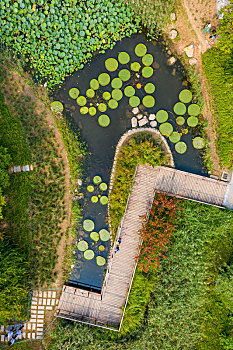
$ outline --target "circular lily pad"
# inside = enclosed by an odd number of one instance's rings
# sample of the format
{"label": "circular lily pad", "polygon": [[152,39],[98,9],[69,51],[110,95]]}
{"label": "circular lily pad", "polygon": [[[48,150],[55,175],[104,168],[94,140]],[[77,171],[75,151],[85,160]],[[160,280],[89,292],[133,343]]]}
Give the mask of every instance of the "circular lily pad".
{"label": "circular lily pad", "polygon": [[90,233],[90,238],[96,242],[99,240],[99,233],[98,232],[94,232],[94,231]]}
{"label": "circular lily pad", "polygon": [[147,108],[152,108],[155,104],[155,100],[153,96],[149,95],[148,95],[144,97],[142,101],[143,105]]}
{"label": "circular lily pad", "polygon": [[105,112],[107,109],[107,105],[104,103],[100,103],[98,106],[99,111],[101,112]]}
{"label": "circular lily pad", "polygon": [[100,202],[102,205],[106,205],[108,202],[108,197],[106,196],[101,196],[100,201]]}
{"label": "circular lily pad", "polygon": [[168,117],[168,115],[167,111],[163,110],[159,110],[156,114],[156,120],[160,123],[165,123],[163,122],[167,121]]}
{"label": "circular lily pad", "polygon": [[187,121],[188,126],[193,127],[197,126],[198,124],[198,118],[193,116],[192,116],[188,118]]}
{"label": "circular lily pad", "polygon": [[139,104],[140,106],[140,98],[136,96],[133,96],[129,98],[129,103],[132,108],[133,106],[133,108],[138,106]]}
{"label": "circular lily pad", "polygon": [[93,78],[90,82],[90,85],[91,89],[96,90],[99,88],[99,84],[98,80],[94,79]]}
{"label": "circular lily pad", "polygon": [[124,89],[124,93],[127,97],[131,97],[135,95],[135,90],[132,86],[128,86]]}
{"label": "circular lily pad", "polygon": [[181,126],[185,123],[185,118],[181,116],[178,116],[176,119],[176,123]]}
{"label": "circular lily pad", "polygon": [[112,92],[112,98],[117,101],[121,100],[123,96],[123,94],[121,90],[119,89],[114,89]]}
{"label": "circular lily pad", "polygon": [[200,107],[196,104],[191,104],[188,108],[188,114],[191,116],[196,116],[200,114]]}
{"label": "circular lily pad", "polygon": [[98,247],[99,251],[104,251],[105,249],[106,248],[102,245],[101,245]]}
{"label": "circular lily pad", "polygon": [[91,199],[92,204],[93,203],[97,203],[98,201],[98,197],[96,196],[92,196]]}
{"label": "circular lily pad", "polygon": [[77,96],[78,98],[80,91],[79,93],[79,89],[75,88],[71,88],[69,91],[69,96],[73,99],[77,99]]}
{"label": "circular lily pad", "polygon": [[88,249],[88,251],[87,249],[84,253],[84,258],[87,260],[92,260],[94,258],[94,254],[93,250]]}
{"label": "circular lily pad", "polygon": [[101,256],[97,256],[96,259],[96,264],[99,266],[103,266],[107,263],[106,262],[105,258]]}
{"label": "circular lily pad", "polygon": [[109,74],[105,73],[101,73],[98,77],[98,81],[100,85],[104,86],[108,85],[110,81],[110,77]]}
{"label": "circular lily pad", "polygon": [[130,61],[130,57],[128,53],[124,52],[120,52],[118,55],[118,59],[121,64],[126,64]]}
{"label": "circular lily pad", "polygon": [[116,109],[118,106],[118,102],[116,100],[112,99],[108,101],[108,104],[109,108],[114,109]]}
{"label": "circular lily pad", "polygon": [[94,107],[90,107],[89,109],[89,113],[92,117],[93,116],[96,114],[96,108]]}
{"label": "circular lily pad", "polygon": [[89,110],[88,107],[84,106],[80,108],[80,113],[83,114],[87,114]]}
{"label": "circular lily pad", "polygon": [[126,69],[121,69],[123,70],[120,70],[118,74],[119,78],[123,81],[127,81],[129,80],[131,75],[130,76],[130,71]]}
{"label": "circular lily pad", "polygon": [[149,66],[152,65],[153,61],[153,56],[150,54],[146,54],[144,57],[143,55],[142,62],[145,66]]}
{"label": "circular lily pad", "polygon": [[94,97],[95,93],[96,92],[92,89],[88,89],[86,92],[86,96],[89,98],[90,98]]}
{"label": "circular lily pad", "polygon": [[134,63],[131,63],[130,67],[132,71],[138,72],[139,71],[141,67],[140,63],[136,62],[132,62]]}
{"label": "circular lily pad", "polygon": [[145,55],[147,51],[147,48],[144,44],[140,43],[137,45],[136,44],[135,50],[135,54],[139,57],[141,57]]}
{"label": "circular lily pad", "polygon": [[87,101],[85,96],[79,96],[77,99],[77,104],[80,106],[84,106],[85,105]]}
{"label": "circular lily pad", "polygon": [[110,235],[109,231],[108,231],[105,229],[101,229],[99,232],[100,238],[103,242],[108,241],[110,239]]}
{"label": "circular lily pad", "polygon": [[166,123],[161,124],[159,128],[160,131],[162,135],[169,136],[173,133],[173,127],[170,123],[166,122]]}
{"label": "circular lily pad", "polygon": [[84,240],[82,240],[78,242],[77,247],[79,251],[83,251],[82,252],[87,250],[88,248],[88,243]]}
{"label": "circular lily pad", "polygon": [[145,92],[148,94],[152,94],[155,90],[155,85],[151,83],[147,83],[144,88]]}
{"label": "circular lily pad", "polygon": [[144,67],[142,70],[142,75],[144,78],[148,78],[152,76],[153,74],[153,68],[151,67]]}
{"label": "circular lily pad", "polygon": [[174,108],[174,112],[178,115],[184,115],[186,111],[186,107],[183,103],[179,102],[175,104],[173,110]]}
{"label": "circular lily pad", "polygon": [[110,93],[106,91],[106,92],[103,93],[103,99],[105,100],[109,100],[111,98],[111,94]]}
{"label": "circular lily pad", "polygon": [[106,191],[108,187],[106,183],[101,183],[99,186],[101,191]]}
{"label": "circular lily pad", "polygon": [[87,188],[88,193],[89,192],[93,192],[94,190],[94,186],[92,185],[88,185]]}
{"label": "circular lily pad", "polygon": [[64,108],[62,103],[59,101],[55,101],[51,103],[51,107],[52,109],[55,113],[61,112],[60,113],[62,112]]}
{"label": "circular lily pad", "polygon": [[83,225],[84,230],[89,232],[93,231],[95,226],[93,221],[89,219],[85,219],[87,220],[84,220]]}
{"label": "circular lily pad", "polygon": [[192,95],[191,91],[190,91],[186,89],[185,89],[181,91],[179,95],[179,98],[181,102],[185,103],[189,103],[192,99]]}
{"label": "circular lily pad", "polygon": [[117,70],[118,66],[118,61],[116,59],[112,58],[108,58],[105,62],[105,66],[108,71],[113,72]]}
{"label": "circular lily pad", "polygon": [[97,185],[101,183],[102,182],[102,178],[100,176],[96,175],[95,177],[94,175],[93,182],[96,186]]}
{"label": "circular lily pad", "polygon": [[193,146],[195,149],[201,149],[205,147],[205,140],[203,138],[199,137],[196,137],[192,140]]}
{"label": "circular lily pad", "polygon": [[181,137],[179,133],[178,132],[174,132],[169,136],[169,140],[174,143],[175,143],[179,142]]}
{"label": "circular lily pad", "polygon": [[181,141],[182,142],[179,142],[175,144],[175,148],[176,152],[180,154],[184,154],[186,152],[187,148],[187,146],[185,142]]}
{"label": "circular lily pad", "polygon": [[111,83],[112,88],[115,89],[119,89],[122,87],[122,83],[123,84],[121,79],[119,78],[114,78]]}

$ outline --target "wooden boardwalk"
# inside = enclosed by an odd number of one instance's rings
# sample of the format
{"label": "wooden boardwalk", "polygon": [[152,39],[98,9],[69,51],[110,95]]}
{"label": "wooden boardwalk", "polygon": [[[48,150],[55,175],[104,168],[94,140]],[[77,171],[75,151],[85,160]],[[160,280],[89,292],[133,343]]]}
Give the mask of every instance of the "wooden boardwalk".
{"label": "wooden boardwalk", "polygon": [[137,233],[142,224],[142,216],[146,215],[152,204],[155,191],[166,193],[173,196],[184,198],[212,205],[223,207],[226,200],[226,194],[232,196],[233,186],[229,187],[228,183],[188,173],[171,168],[161,167],[139,166],[137,169],[123,220],[120,229],[119,233],[122,239],[119,252],[113,253],[109,263],[103,288],[101,294],[86,291],[82,289],[66,286],[64,285],[59,304],[57,316],[68,319],[108,328],[116,330],[120,329],[121,324],[136,266],[137,258],[140,247],[140,238]]}

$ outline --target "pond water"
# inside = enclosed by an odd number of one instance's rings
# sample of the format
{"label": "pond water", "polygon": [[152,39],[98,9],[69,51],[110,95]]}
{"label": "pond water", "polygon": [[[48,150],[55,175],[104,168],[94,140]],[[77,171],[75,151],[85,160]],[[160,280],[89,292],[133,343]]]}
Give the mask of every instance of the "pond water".
{"label": "pond water", "polygon": [[[147,42],[143,34],[137,34],[118,42],[112,50],[108,50],[104,55],[100,54],[94,57],[90,63],[85,66],[83,70],[74,73],[66,79],[63,85],[55,94],[54,99],[61,101],[64,105],[64,112],[74,129],[81,129],[81,138],[86,141],[90,153],[86,161],[86,175],[81,191],[85,198],[81,200],[83,207],[83,220],[90,219],[95,223],[94,231],[99,232],[100,229],[109,229],[106,223],[107,205],[91,202],[91,196],[96,195],[107,195],[107,191],[103,193],[99,190],[99,186],[94,186],[94,193],[87,192],[87,186],[93,184],[93,177],[99,175],[104,183],[109,183],[115,148],[120,138],[127,130],[131,128],[132,108],[129,104],[129,98],[124,95],[124,86],[133,85],[136,91],[136,95],[142,99],[146,94],[143,88],[137,90],[135,86],[138,81],[143,85],[148,82],[153,83],[156,88],[153,94],[156,102],[153,108],[144,109],[143,114],[155,113],[161,109],[168,111],[169,117],[168,121],[173,125],[174,130],[180,132],[185,128],[193,133],[182,134],[182,139],[187,145],[187,151],[183,154],[178,154],[175,150],[175,144],[167,140],[173,154],[176,168],[193,173],[207,176],[206,170],[203,166],[200,151],[192,147],[192,138],[196,135],[197,129],[177,125],[173,107],[179,100],[179,92],[184,89],[183,83],[185,79],[181,65],[177,64],[168,67],[167,60],[167,55],[160,43]],[[118,104],[118,108],[114,109],[108,108],[106,112],[102,113],[98,111],[96,115],[82,114],[76,100],[69,97],[69,89],[78,88],[81,96],[86,96],[86,90],[90,88],[90,80],[99,76],[103,72],[108,73],[112,79],[118,76],[119,69],[126,68],[130,70],[130,62],[141,62],[141,58],[135,55],[135,46],[139,43],[145,43],[149,53],[153,55],[154,59],[152,66],[154,70],[153,76],[146,79],[141,76],[137,80],[135,73],[131,72],[131,79],[122,84],[123,97]],[[73,269],[69,279],[70,284],[89,288],[96,291],[101,291],[106,265],[101,267],[97,265],[95,259],[89,260],[84,259],[83,252],[76,251],[77,264]],[[111,241],[104,242],[100,241],[94,242],[90,237],[90,233],[84,230],[82,224],[77,229],[78,240],[83,239],[88,242],[89,248],[93,250],[96,256],[101,255],[107,260]],[[129,53],[131,60],[127,65],[120,65],[115,72],[108,72],[105,67],[105,60],[111,57],[117,59],[120,51]],[[98,117],[102,114],[107,114],[111,121],[109,126],[101,127],[98,123]],[[95,92],[100,96],[105,91],[112,91],[111,83],[106,86],[101,87]],[[97,99],[93,98],[86,102],[96,105]],[[104,245],[105,250],[99,254],[99,245]],[[101,102],[99,97],[97,102]]]}

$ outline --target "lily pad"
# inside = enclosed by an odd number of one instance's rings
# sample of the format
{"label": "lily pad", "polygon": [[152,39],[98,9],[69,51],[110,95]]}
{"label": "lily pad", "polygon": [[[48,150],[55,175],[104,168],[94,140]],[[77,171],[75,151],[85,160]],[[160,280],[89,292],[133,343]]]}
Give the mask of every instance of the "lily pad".
{"label": "lily pad", "polygon": [[179,102],[175,104],[173,109],[174,109],[175,114],[180,115],[184,115],[186,111],[186,107],[183,103]]}
{"label": "lily pad", "polygon": [[201,149],[205,147],[205,140],[203,138],[199,137],[196,137],[192,140],[193,146],[195,149]]}
{"label": "lily pad", "polygon": [[87,250],[88,248],[88,243],[84,240],[82,240],[78,242],[77,247],[79,251],[83,251],[82,252]]}
{"label": "lily pad", "polygon": [[181,116],[178,116],[176,119],[176,123],[181,126],[185,123],[185,118]]}
{"label": "lily pad", "polygon": [[51,107],[52,109],[55,113],[61,112],[60,113],[62,112],[64,108],[62,103],[59,101],[55,101],[51,103]]}
{"label": "lily pad", "polygon": [[105,258],[101,256],[97,256],[96,259],[96,264],[99,266],[103,266],[107,263],[106,262]]}
{"label": "lily pad", "polygon": [[107,91],[106,90],[103,94],[103,99],[105,100],[109,100],[111,98],[111,94]]}
{"label": "lily pad", "polygon": [[99,240],[99,233],[98,232],[94,232],[94,231],[90,233],[90,238],[96,242]]}
{"label": "lily pad", "polygon": [[98,196],[92,196],[91,199],[92,204],[93,203],[97,203],[98,201]]}
{"label": "lily pad", "polygon": [[101,183],[99,186],[101,191],[106,191],[108,187],[106,183]]}
{"label": "lily pad", "polygon": [[152,65],[153,61],[153,56],[151,54],[147,54],[142,57],[142,62],[145,66],[149,66]]}
{"label": "lily pad", "polygon": [[95,94],[95,91],[92,89],[88,89],[86,92],[86,96],[89,98],[93,98]]}
{"label": "lily pad", "polygon": [[127,97],[131,97],[135,95],[135,90],[132,86],[128,86],[124,89],[124,93]]}
{"label": "lily pad", "polygon": [[101,229],[99,232],[100,238],[103,242],[108,241],[110,239],[110,235],[109,231],[108,231],[105,229]]}
{"label": "lily pad", "polygon": [[69,96],[73,99],[77,99],[77,96],[78,98],[80,91],[79,93],[79,89],[75,88],[71,88],[69,91]]}
{"label": "lily pad", "polygon": [[139,71],[141,67],[140,63],[136,62],[132,62],[134,63],[131,63],[130,67],[132,71],[138,72]]}
{"label": "lily pad", "polygon": [[116,59],[112,58],[108,58],[105,62],[105,66],[108,71],[113,72],[117,70],[118,66],[118,61]]}
{"label": "lily pad", "polygon": [[159,128],[160,131],[162,135],[168,136],[169,137],[173,132],[173,127],[170,123],[166,122],[166,123],[161,124]]}
{"label": "lily pad", "polygon": [[118,102],[116,100],[112,99],[108,101],[108,104],[109,108],[114,109],[116,109],[118,106]]}
{"label": "lily pad", "polygon": [[102,245],[101,245],[98,247],[99,251],[104,251],[105,249],[106,248]]}
{"label": "lily pad", "polygon": [[193,127],[197,126],[198,124],[198,118],[193,116],[192,116],[188,118],[187,121],[188,126]]}
{"label": "lily pad", "polygon": [[118,55],[118,61],[122,64],[126,64],[130,61],[130,57],[128,53],[124,52],[120,52]]}
{"label": "lily pad", "polygon": [[93,231],[95,226],[93,221],[89,219],[85,219],[87,220],[84,220],[83,225],[84,230],[88,232],[89,232]]}
{"label": "lily pad", "polygon": [[181,91],[179,95],[179,98],[181,102],[185,103],[189,103],[192,99],[192,95],[191,91],[190,91],[186,89],[185,89]]}
{"label": "lily pad", "polygon": [[188,108],[188,114],[191,116],[196,116],[200,114],[200,107],[196,104],[191,104]]}
{"label": "lily pad", "polygon": [[141,57],[145,55],[147,51],[147,48],[144,44],[140,43],[135,47],[135,54],[139,57]]}
{"label": "lily pad", "polygon": [[181,141],[182,142],[179,142],[175,144],[175,148],[176,152],[180,154],[184,154],[186,152],[187,148],[187,146],[185,142]]}
{"label": "lily pad", "polygon": [[124,81],[124,82],[129,80],[131,75],[130,76],[130,71],[126,69],[123,69],[119,71],[118,75],[121,80]]}
{"label": "lily pad", "polygon": [[175,143],[179,142],[181,137],[179,133],[178,132],[174,132],[169,136],[169,140],[174,143]]}
{"label": "lily pad", "polygon": [[85,96],[79,96],[77,99],[77,104],[80,106],[84,106],[85,105],[87,101]]}
{"label": "lily pad", "polygon": [[168,115],[167,111],[163,110],[159,110],[156,114],[156,119],[159,123],[163,123],[167,121],[168,117]]}
{"label": "lily pad", "polygon": [[144,78],[148,78],[152,76],[154,71],[153,72],[153,68],[151,67],[144,67],[142,70],[142,75]]}
{"label": "lily pad", "polygon": [[91,89],[96,90],[99,88],[99,83],[97,79],[93,79],[90,81],[90,85]]}
{"label": "lily pad", "polygon": [[84,106],[80,108],[80,113],[83,114],[87,114],[89,110],[88,107]]}
{"label": "lily pad", "polygon": [[105,112],[107,109],[107,105],[104,103],[100,103],[98,106],[99,111],[101,112]]}
{"label": "lily pad", "polygon": [[115,89],[119,89],[122,87],[122,83],[123,84],[121,79],[119,78],[114,78],[111,83],[112,88]]}
{"label": "lily pad", "polygon": [[100,202],[102,205],[106,205],[108,202],[108,197],[106,196],[101,196],[100,201]]}
{"label": "lily pad", "polygon": [[152,83],[147,83],[144,88],[144,89],[147,94],[151,94],[154,93],[155,89],[155,85]]}
{"label": "lily pad", "polygon": [[152,108],[155,104],[155,100],[153,96],[149,95],[148,95],[144,97],[142,101],[143,105],[147,108]]}
{"label": "lily pad", "polygon": [[108,85],[110,81],[110,77],[109,74],[105,73],[101,73],[98,77],[98,81],[100,85],[104,86]]}
{"label": "lily pad", "polygon": [[88,185],[87,188],[88,193],[89,192],[93,192],[94,190],[94,186],[92,185]]}
{"label": "lily pad", "polygon": [[133,108],[134,108],[140,105],[140,98],[136,96],[133,96],[129,98],[129,105]]}
{"label": "lily pad", "polygon": [[98,175],[96,175],[95,177],[94,175],[93,182],[96,186],[97,185],[101,183],[102,182],[102,178]]}
{"label": "lily pad", "polygon": [[121,90],[119,89],[114,89],[112,92],[112,98],[116,100],[117,101],[121,100],[123,96],[123,94]]}
{"label": "lily pad", "polygon": [[84,253],[84,258],[87,260],[92,260],[94,258],[94,254],[93,250],[88,249],[88,251],[87,249]]}
{"label": "lily pad", "polygon": [[92,117],[93,116],[96,114],[96,108],[94,107],[90,107],[89,109],[89,113]]}

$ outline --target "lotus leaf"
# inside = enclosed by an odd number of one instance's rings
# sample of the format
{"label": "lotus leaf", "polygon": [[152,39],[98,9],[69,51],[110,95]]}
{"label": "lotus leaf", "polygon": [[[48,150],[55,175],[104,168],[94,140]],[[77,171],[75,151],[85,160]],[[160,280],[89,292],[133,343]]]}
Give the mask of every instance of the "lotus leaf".
{"label": "lotus leaf", "polygon": [[108,58],[105,62],[105,66],[108,71],[113,72],[117,70],[118,66],[118,61],[116,59],[112,58]]}
{"label": "lotus leaf", "polygon": [[181,102],[185,103],[189,103],[192,99],[192,95],[191,91],[190,91],[186,89],[185,89],[181,91],[179,95],[179,98]]}
{"label": "lotus leaf", "polygon": [[153,74],[153,68],[151,67],[144,67],[142,70],[142,75],[144,78],[148,78],[152,76]]}
{"label": "lotus leaf", "polygon": [[98,118],[98,122],[101,127],[107,127],[110,123],[110,118],[106,115],[102,115]]}
{"label": "lotus leaf", "polygon": [[94,232],[94,231],[90,233],[90,238],[96,242],[99,240],[99,233],[98,232]]}
{"label": "lotus leaf", "polygon": [[60,113],[62,112],[64,108],[62,103],[59,101],[55,101],[51,103],[51,107],[52,109],[55,113],[61,112]]}
{"label": "lotus leaf", "polygon": [[155,85],[151,83],[147,83],[144,88],[145,92],[148,94],[152,94],[155,90]]}
{"label": "lotus leaf", "polygon": [[103,93],[103,99],[105,100],[109,100],[111,98],[111,94],[107,91]]}
{"label": "lotus leaf", "polygon": [[118,75],[119,77],[122,81],[128,81],[130,78],[130,71],[126,69],[122,69],[122,71],[121,69]]}
{"label": "lotus leaf", "polygon": [[106,248],[102,245],[100,245],[98,249],[100,250],[98,251],[104,251],[105,249]]}
{"label": "lotus leaf", "polygon": [[147,47],[143,44],[142,43],[138,44],[135,48],[135,54],[139,57],[141,57],[145,55],[147,51]]}
{"label": "lotus leaf", "polygon": [[135,95],[135,89],[131,86],[127,86],[124,90],[124,94],[128,97],[133,97],[131,96]]}
{"label": "lotus leaf", "polygon": [[200,114],[200,107],[196,104],[191,104],[188,108],[188,114],[191,116],[196,116]]}
{"label": "lotus leaf", "polygon": [[99,266],[103,266],[107,263],[106,262],[105,258],[101,256],[97,256],[96,259],[96,264]]}
{"label": "lotus leaf", "polygon": [[179,142],[181,137],[179,133],[177,132],[173,132],[169,137],[169,139],[172,143],[176,143]]}
{"label": "lotus leaf", "polygon": [[90,107],[89,109],[89,113],[92,117],[93,116],[96,114],[96,108],[94,107]]}
{"label": "lotus leaf", "polygon": [[112,99],[110,100],[109,100],[108,104],[109,108],[114,109],[116,109],[118,106],[118,102],[116,100]]}
{"label": "lotus leaf", "polygon": [[150,95],[146,95],[143,99],[142,101],[143,105],[147,108],[151,108],[155,105],[155,101],[154,97]]}
{"label": "lotus leaf", "polygon": [[98,80],[94,79],[93,78],[90,82],[90,88],[94,90],[97,90],[99,88],[99,84]]}
{"label": "lotus leaf", "polygon": [[201,149],[205,147],[205,140],[203,138],[199,137],[196,137],[192,140],[193,146],[195,149]]}
{"label": "lotus leaf", "polygon": [[159,110],[156,114],[156,120],[160,123],[165,123],[163,122],[167,121],[168,117],[168,115],[167,111],[163,110]]}
{"label": "lotus leaf", "polygon": [[80,108],[80,113],[83,114],[87,114],[89,110],[88,107],[85,106]]}
{"label": "lotus leaf", "polygon": [[94,254],[93,250],[88,249],[88,251],[87,249],[84,253],[84,258],[87,260],[92,260],[94,258]]}
{"label": "lotus leaf", "polygon": [[[121,100],[123,96],[123,94],[121,90],[119,89],[114,89],[112,92],[112,98],[116,100],[117,101]],[[110,104],[111,99],[109,102]]]}
{"label": "lotus leaf", "polygon": [[184,154],[186,152],[187,148],[187,146],[185,142],[181,141],[182,142],[179,142],[175,144],[175,148],[176,152],[180,154]]}
{"label": "lotus leaf", "polygon": [[106,205],[108,202],[108,197],[106,196],[101,196],[100,198],[100,202],[102,205]]}
{"label": "lotus leaf", "polygon": [[92,204],[93,203],[97,203],[98,201],[98,197],[96,196],[92,196],[91,199]]}
{"label": "lotus leaf", "polygon": [[78,97],[80,92],[79,91],[77,88],[71,88],[69,91],[69,96],[73,99],[77,99],[77,97]]}
{"label": "lotus leaf", "polygon": [[84,106],[86,103],[87,102],[86,97],[82,96],[79,96],[77,99],[77,104],[80,106]]}
{"label": "lotus leaf", "polygon": [[110,235],[109,231],[108,231],[105,229],[101,229],[99,232],[100,238],[103,242],[108,241],[110,239]]}
{"label": "lotus leaf", "polygon": [[106,104],[102,103],[101,102],[98,106],[99,111],[101,112],[105,112],[107,109],[107,108]]}
{"label": "lotus leaf", "polygon": [[95,91],[92,89],[88,89],[86,92],[86,96],[89,98],[93,98],[95,94]]}
{"label": "lotus leaf", "polygon": [[94,190],[94,186],[93,185],[89,185],[88,187],[87,185],[87,191],[89,192],[93,192]]}
{"label": "lotus leaf", "polygon": [[110,82],[110,78],[109,74],[105,73],[101,73],[98,78],[99,83],[100,85],[105,86],[109,84]]}
{"label": "lotus leaf", "polygon": [[93,221],[89,219],[85,219],[87,220],[84,220],[83,225],[84,230],[89,232],[93,231],[95,226]]}
{"label": "lotus leaf", "polygon": [[112,88],[115,89],[119,89],[122,87],[122,83],[123,84],[121,79],[119,78],[114,78],[111,83]]}
{"label": "lotus leaf", "polygon": [[190,117],[187,119],[187,122],[188,126],[193,127],[197,126],[198,124],[198,118],[196,117],[192,117],[194,116]]}
{"label": "lotus leaf", "polygon": [[129,98],[129,103],[132,108],[137,107],[140,103],[140,98],[136,96],[133,96]]}
{"label": "lotus leaf", "polygon": [[142,57],[142,62],[145,66],[149,66],[152,65],[153,61],[153,56],[150,54],[146,54],[146,55]]}
{"label": "lotus leaf", "polygon": [[128,53],[124,52],[120,52],[118,55],[118,61],[122,64],[126,64],[130,61],[130,57]]}
{"label": "lotus leaf", "polygon": [[93,182],[96,186],[97,185],[101,183],[102,179],[100,176],[96,175],[95,177],[94,175]]}
{"label": "lotus leaf", "polygon": [[99,187],[100,187],[100,190],[105,191],[106,191],[108,186],[107,185],[106,183],[101,183]]}
{"label": "lotus leaf", "polygon": [[79,251],[83,251],[82,252],[87,250],[88,248],[88,243],[84,240],[82,240],[78,242],[77,247]]}
{"label": "lotus leaf", "polygon": [[176,123],[181,126],[185,123],[185,118],[181,116],[180,116],[176,118]]}
{"label": "lotus leaf", "polygon": [[161,124],[159,128],[160,131],[162,135],[168,136],[169,137],[173,132],[173,127],[170,123],[166,122],[162,124]]}
{"label": "lotus leaf", "polygon": [[131,63],[130,67],[132,71],[139,72],[139,71],[141,67],[140,63],[136,62],[132,62],[134,63]]}
{"label": "lotus leaf", "polygon": [[180,115],[184,115],[186,111],[186,107],[183,103],[179,102],[175,104],[173,109],[174,109],[175,114]]}

